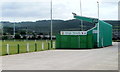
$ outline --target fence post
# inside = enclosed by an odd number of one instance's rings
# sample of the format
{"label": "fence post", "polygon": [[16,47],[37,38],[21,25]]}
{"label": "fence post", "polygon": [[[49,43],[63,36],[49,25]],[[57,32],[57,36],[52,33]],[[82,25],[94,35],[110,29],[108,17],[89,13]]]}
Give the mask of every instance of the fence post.
{"label": "fence post", "polygon": [[29,52],[29,43],[27,43],[27,52]]}
{"label": "fence post", "polygon": [[53,48],[55,48],[55,42],[53,42]]}
{"label": "fence post", "polygon": [[18,49],[18,55],[20,52],[20,48],[19,44],[17,45]]}
{"label": "fence post", "polygon": [[26,40],[23,41],[26,42]]}
{"label": "fence post", "polygon": [[36,38],[35,41],[36,43]]}
{"label": "fence post", "polygon": [[9,55],[10,54],[9,49],[9,44],[7,44],[7,55]]}
{"label": "fence post", "polygon": [[35,43],[35,51],[37,51],[37,43]]}
{"label": "fence post", "polygon": [[48,51],[50,48],[50,43],[48,41]]}
{"label": "fence post", "polygon": [[44,42],[42,42],[42,50],[44,50]]}

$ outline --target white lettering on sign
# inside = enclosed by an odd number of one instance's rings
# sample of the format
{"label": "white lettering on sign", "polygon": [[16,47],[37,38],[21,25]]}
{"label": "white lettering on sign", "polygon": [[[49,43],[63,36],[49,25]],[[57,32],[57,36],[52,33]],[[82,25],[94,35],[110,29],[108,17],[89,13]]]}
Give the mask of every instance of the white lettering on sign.
{"label": "white lettering on sign", "polygon": [[61,35],[87,35],[87,31],[61,31]]}

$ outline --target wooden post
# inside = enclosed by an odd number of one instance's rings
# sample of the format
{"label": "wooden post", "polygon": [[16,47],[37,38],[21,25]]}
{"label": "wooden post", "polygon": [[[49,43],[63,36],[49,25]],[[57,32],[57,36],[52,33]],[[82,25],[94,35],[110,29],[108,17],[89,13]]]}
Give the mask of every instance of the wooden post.
{"label": "wooden post", "polygon": [[17,45],[18,49],[18,55],[20,52],[20,48],[19,44]]}
{"label": "wooden post", "polygon": [[37,51],[37,43],[35,43],[35,51]]}
{"label": "wooden post", "polygon": [[48,41],[48,51],[50,48],[50,43]]}

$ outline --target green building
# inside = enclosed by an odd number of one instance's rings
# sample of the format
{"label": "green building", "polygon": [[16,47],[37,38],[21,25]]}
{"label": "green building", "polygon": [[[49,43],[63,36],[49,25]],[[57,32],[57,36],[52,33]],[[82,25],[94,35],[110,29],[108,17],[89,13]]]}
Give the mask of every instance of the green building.
{"label": "green building", "polygon": [[109,24],[101,20],[99,20],[95,18],[91,18],[87,17],[79,16],[75,14],[74,13],[74,18],[85,21],[89,22],[93,24],[94,24],[96,25],[92,28],[86,31],[61,31],[61,32],[60,34],[56,36],[56,48],[95,48],[102,47],[111,46],[112,44],[112,25]]}

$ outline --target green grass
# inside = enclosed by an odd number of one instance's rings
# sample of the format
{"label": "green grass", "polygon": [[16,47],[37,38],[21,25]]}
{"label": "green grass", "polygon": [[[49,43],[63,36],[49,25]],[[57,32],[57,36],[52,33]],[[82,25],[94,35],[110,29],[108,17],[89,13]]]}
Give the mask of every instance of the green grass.
{"label": "green grass", "polygon": [[[36,40],[38,41],[32,40],[26,40],[28,41],[20,40],[14,40],[16,41],[12,40],[4,40],[6,41],[1,41],[2,45],[1,43],[2,47],[0,49],[0,55],[7,55],[7,44],[9,44],[10,51],[8,52],[11,54],[18,54],[18,43],[19,45],[19,53],[26,53],[27,51],[26,47],[27,49],[27,43],[29,43],[29,52],[35,52],[35,42],[37,45],[36,49],[37,47],[37,51],[41,51],[48,50],[48,43],[50,43],[50,41],[49,40],[45,41],[47,40]],[[44,43],[44,49],[42,49],[42,43]],[[53,49],[52,47],[51,49]],[[54,40],[54,42],[55,42],[55,41]],[[49,47],[50,49],[50,46]]]}

